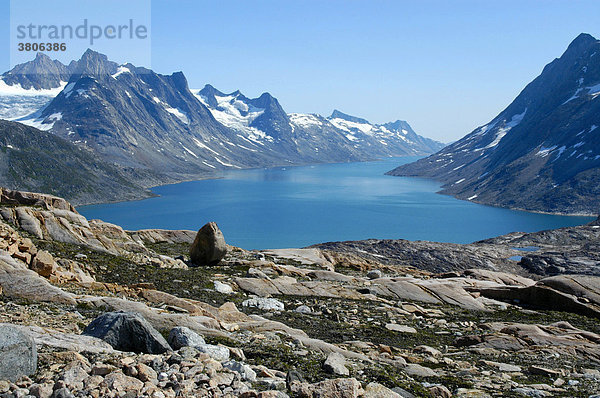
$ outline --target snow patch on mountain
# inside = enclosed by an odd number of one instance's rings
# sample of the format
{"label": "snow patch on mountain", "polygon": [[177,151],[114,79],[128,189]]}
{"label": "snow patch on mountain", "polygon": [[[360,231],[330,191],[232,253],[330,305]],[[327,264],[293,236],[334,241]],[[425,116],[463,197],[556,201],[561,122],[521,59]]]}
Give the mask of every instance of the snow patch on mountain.
{"label": "snow patch on mountain", "polygon": [[177,117],[177,118],[185,124],[189,124],[189,119],[186,113],[177,108],[165,107],[165,110],[170,113]]}
{"label": "snow patch on mountain", "polygon": [[298,126],[303,128],[307,128],[315,126],[322,126],[323,122],[319,118],[318,116],[311,114],[290,113],[289,116],[292,123]]}
{"label": "snow patch on mountain", "polygon": [[28,89],[24,89],[20,84],[8,85],[4,80],[0,78],[0,96],[49,96],[53,97],[60,93],[67,84],[67,82],[61,82],[60,86],[56,88],[48,89],[41,89],[37,90],[33,88]]}

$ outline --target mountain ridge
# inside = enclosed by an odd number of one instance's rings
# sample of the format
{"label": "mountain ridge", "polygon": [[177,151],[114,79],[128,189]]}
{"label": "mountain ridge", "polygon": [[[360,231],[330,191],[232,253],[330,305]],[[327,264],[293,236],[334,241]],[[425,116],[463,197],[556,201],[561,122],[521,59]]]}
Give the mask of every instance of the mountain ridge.
{"label": "mountain ridge", "polygon": [[[108,59],[106,55],[88,49],[80,58],[67,66],[39,54],[32,63],[18,65],[18,71],[40,71],[46,64],[53,67],[47,73],[56,75],[54,80],[48,79],[43,84],[61,91],[39,110],[14,120],[54,134],[98,155],[104,161],[125,168],[137,170],[141,178],[138,182],[143,187],[217,176],[225,170],[230,169],[373,160],[382,157],[425,154],[441,148],[442,144],[420,137],[407,124],[392,132],[378,125],[361,126],[364,132],[334,125],[335,120],[317,116],[287,113],[276,98],[267,92],[254,99],[246,96],[237,90],[227,95],[208,84],[201,90],[190,90],[185,75],[181,72],[164,75],[128,63],[120,65]],[[20,76],[27,86],[27,75],[8,71],[3,75]],[[65,69],[69,74],[67,83],[63,81]],[[17,78],[13,83],[21,86]],[[35,101],[27,105],[36,106]]]}
{"label": "mountain ridge", "polygon": [[441,193],[480,203],[539,212],[575,214],[597,214],[600,207],[600,143],[596,129],[600,124],[600,59],[600,42],[590,35],[582,34],[573,41],[562,55],[545,66],[541,74],[525,87],[513,101],[492,120],[439,152],[411,164],[401,166],[388,173],[392,175],[426,177],[436,179],[442,183]]}

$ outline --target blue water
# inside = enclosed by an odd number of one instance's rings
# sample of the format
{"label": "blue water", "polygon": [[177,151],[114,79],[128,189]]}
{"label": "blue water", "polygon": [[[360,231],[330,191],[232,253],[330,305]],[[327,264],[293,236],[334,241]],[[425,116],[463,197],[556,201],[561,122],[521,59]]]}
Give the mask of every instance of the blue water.
{"label": "blue water", "polygon": [[196,230],[210,220],[217,222],[229,244],[249,249],[300,247],[322,242],[374,238],[384,238],[466,243],[516,231],[528,232],[582,224],[592,221],[592,217],[571,217],[539,214],[489,207],[434,193],[439,190],[439,183],[422,179],[385,176],[385,172],[417,158],[408,157],[361,163],[329,164],[310,166],[247,170],[227,172],[221,179],[196,181],[158,187],[152,191],[161,196],[139,201],[79,207],[78,211],[89,219],[96,218],[117,224],[129,230],[152,228]]}

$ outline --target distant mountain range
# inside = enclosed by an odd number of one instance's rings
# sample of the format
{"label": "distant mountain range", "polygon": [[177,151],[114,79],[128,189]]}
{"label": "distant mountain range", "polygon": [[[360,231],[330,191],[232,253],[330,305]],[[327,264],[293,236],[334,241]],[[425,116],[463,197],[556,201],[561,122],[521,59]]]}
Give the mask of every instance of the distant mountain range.
{"label": "distant mountain range", "polygon": [[490,122],[431,156],[392,170],[391,175],[428,177],[443,182],[442,193],[475,202],[513,208],[547,212],[597,214],[600,210],[600,117],[600,41],[587,34],[581,34],[568,47],[563,55],[546,66],[540,75],[527,86],[509,106]]}
{"label": "distant mountain range", "polygon": [[105,162],[137,171],[148,178],[136,182],[146,187],[156,184],[208,177],[221,170],[233,168],[248,168],[328,162],[341,162],[371,160],[379,157],[428,154],[442,148],[443,144],[419,136],[403,120],[378,126],[336,111],[329,119],[317,115],[287,114],[276,99],[267,92],[252,100],[239,92],[224,94],[208,84],[201,90],[190,90],[185,76],[180,72],[167,76],[129,64],[118,65],[99,53],[88,49],[79,60],[66,65],[40,54],[32,61],[17,66],[0,77],[0,117],[29,125],[63,138],[98,155]]}

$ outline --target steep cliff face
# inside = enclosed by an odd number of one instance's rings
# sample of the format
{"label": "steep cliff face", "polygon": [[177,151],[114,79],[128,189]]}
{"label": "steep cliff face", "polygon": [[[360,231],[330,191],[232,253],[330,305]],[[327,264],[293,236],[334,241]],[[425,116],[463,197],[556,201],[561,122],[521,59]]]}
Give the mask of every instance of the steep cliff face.
{"label": "steep cliff face", "polygon": [[436,179],[444,183],[442,193],[481,203],[538,211],[597,214],[600,207],[600,134],[600,70],[600,42],[590,35],[582,34],[573,41],[563,55],[546,66],[540,76],[530,83],[508,107],[489,123],[435,154],[411,164],[401,166],[389,173],[393,175],[427,177]]}

